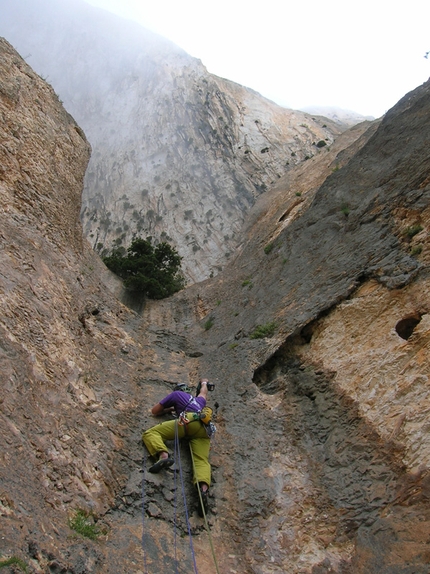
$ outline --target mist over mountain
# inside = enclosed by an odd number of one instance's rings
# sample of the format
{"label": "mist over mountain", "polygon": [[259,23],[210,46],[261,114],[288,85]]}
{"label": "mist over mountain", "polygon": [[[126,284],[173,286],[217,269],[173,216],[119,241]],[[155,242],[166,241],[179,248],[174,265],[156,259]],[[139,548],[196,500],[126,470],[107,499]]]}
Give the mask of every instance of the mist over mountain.
{"label": "mist over mountain", "polygon": [[257,197],[264,193],[292,167],[319,154],[323,154],[348,124],[283,108],[247,88],[208,73],[203,64],[170,42],[132,22],[91,6],[80,0],[25,0],[15,3],[1,0],[0,34],[10,41],[32,67],[53,86],[67,109],[83,129],[92,147],[92,155],[86,174],[82,208],[82,220],[86,237],[98,253],[105,254],[113,248],[127,248],[134,236],[149,236],[172,243],[183,258],[183,269],[189,282],[197,281],[219,273],[241,242],[240,231],[245,218]]}

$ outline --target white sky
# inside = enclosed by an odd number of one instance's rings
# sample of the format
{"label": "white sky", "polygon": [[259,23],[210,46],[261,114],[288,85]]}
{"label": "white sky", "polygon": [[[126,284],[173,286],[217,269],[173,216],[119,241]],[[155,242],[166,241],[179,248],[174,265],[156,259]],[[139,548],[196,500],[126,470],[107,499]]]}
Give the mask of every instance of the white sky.
{"label": "white sky", "polygon": [[423,57],[430,48],[430,0],[410,0],[404,3],[391,0],[285,0],[170,0],[85,0],[90,4],[100,7],[137,22],[171,40],[192,56],[199,58],[210,72],[251,88],[279,104],[296,109],[312,106],[334,106],[379,118],[404,95],[430,78],[430,59]]}

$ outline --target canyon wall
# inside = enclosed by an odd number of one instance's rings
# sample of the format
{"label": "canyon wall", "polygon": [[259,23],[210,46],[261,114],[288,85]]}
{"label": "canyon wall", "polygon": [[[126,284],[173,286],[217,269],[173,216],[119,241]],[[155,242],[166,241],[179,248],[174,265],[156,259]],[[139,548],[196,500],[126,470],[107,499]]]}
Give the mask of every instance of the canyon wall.
{"label": "canyon wall", "polygon": [[[211,488],[209,522],[219,571],[249,573],[427,573],[430,559],[428,411],[428,275],[430,86],[428,82],[406,96],[379,122],[357,126],[339,136],[329,149],[289,171],[252,208],[241,232],[241,242],[224,271],[163,301],[146,301],[139,314],[121,303],[114,293],[121,293],[121,284],[109,273],[84,238],[78,217],[80,193],[90,149],[81,129],[67,113],[52,88],[38,76],[4,39],[0,41],[1,191],[1,401],[0,561],[19,557],[32,573],[119,573],[193,571],[188,535],[189,525],[198,570],[215,573],[211,542],[197,513],[187,446],[182,445],[182,468],[189,513],[188,525],[175,488],[175,472],[148,475],[148,459],[140,440],[142,430],[155,423],[149,408],[181,381],[196,385],[199,376],[206,376],[217,385],[209,400],[216,408],[217,433],[211,449],[214,482]],[[101,534],[96,541],[81,537],[70,528],[69,520],[79,508],[90,514]]]}
{"label": "canyon wall", "polygon": [[216,275],[232,256],[240,239],[240,231],[245,218],[258,196],[265,192],[289,169],[313,156],[324,153],[345,126],[328,119],[280,107],[252,90],[208,73],[201,61],[191,57],[174,44],[130,21],[124,20],[79,0],[21,0],[18,4],[1,0],[0,32],[52,86],[87,136],[93,150],[86,174],[82,206],[83,231],[93,248],[102,255],[114,248],[126,249],[135,236],[148,236],[174,244],[183,259],[184,274],[190,283]]}
{"label": "canyon wall", "polygon": [[[245,550],[243,572],[428,572],[429,492],[427,417],[429,373],[428,364],[428,262],[429,188],[428,131],[430,88],[429,82],[403,98],[383,119],[350,145],[338,138],[339,151],[332,150],[331,162],[324,165],[317,158],[291,172],[271,190],[270,202],[262,197],[252,212],[243,245],[234,262],[218,279],[191,287],[168,302],[147,309],[146,321],[153,326],[160,316],[199,348],[201,371],[218,383],[214,399],[220,403],[221,431],[215,455],[217,481],[214,488],[218,514],[229,517],[237,547]],[[273,334],[254,339],[256,331],[271,327]]]}

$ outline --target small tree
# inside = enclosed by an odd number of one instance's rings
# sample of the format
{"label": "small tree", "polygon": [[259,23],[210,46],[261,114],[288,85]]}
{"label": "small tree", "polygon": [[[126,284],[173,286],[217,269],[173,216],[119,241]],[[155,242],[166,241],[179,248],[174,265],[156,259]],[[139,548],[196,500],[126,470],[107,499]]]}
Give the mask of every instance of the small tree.
{"label": "small tree", "polygon": [[153,246],[151,236],[146,239],[138,238],[133,241],[124,256],[119,250],[113,250],[110,256],[102,258],[104,262],[109,269],[124,280],[124,286],[131,291],[144,295],[151,299],[161,299],[167,297],[180,290],[185,286],[185,281],[181,271],[181,258],[174,247],[165,242]]}

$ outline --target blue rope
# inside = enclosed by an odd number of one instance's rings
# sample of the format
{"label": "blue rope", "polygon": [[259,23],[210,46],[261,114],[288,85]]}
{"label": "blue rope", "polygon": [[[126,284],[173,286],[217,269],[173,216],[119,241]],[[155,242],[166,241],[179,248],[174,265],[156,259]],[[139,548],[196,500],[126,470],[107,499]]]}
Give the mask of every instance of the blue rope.
{"label": "blue rope", "polygon": [[[219,574],[219,571],[213,544],[212,537],[207,518],[203,503],[202,496],[201,492],[199,487],[198,491],[199,495],[199,499],[201,506],[206,528],[208,534],[211,550],[214,562],[215,567],[217,574]],[[193,469],[194,475],[196,474],[195,464],[193,452],[190,444],[190,450]]]}
{"label": "blue rope", "polygon": [[[194,567],[195,574],[198,574],[195,554],[193,546],[191,529],[186,499],[184,482],[180,454],[180,445],[178,431],[178,422],[176,419],[175,430],[174,459],[179,469],[186,521],[190,544],[190,549]],[[145,519],[145,476],[146,462],[145,449],[143,455],[142,482],[142,535],[141,539],[143,554],[144,570],[144,574],[148,574],[146,546]],[[178,574],[177,545],[177,474],[175,471],[174,476],[174,545],[175,567],[175,573]]]}
{"label": "blue rope", "polygon": [[177,448],[178,460],[178,464],[180,475],[181,483],[184,505],[187,527],[188,532],[189,536],[191,556],[192,556],[195,574],[198,574],[194,550],[193,546],[191,530],[187,505],[186,500],[184,481],[183,477],[182,468],[180,457],[180,453],[178,431],[178,422],[176,419],[175,430],[175,451]]}
{"label": "blue rope", "polygon": [[[177,473],[175,469],[174,476],[174,549],[175,569],[175,573],[178,574],[178,570],[177,547]],[[174,450],[174,454],[175,468],[177,461],[177,445],[180,442],[176,440],[177,428],[177,423],[175,426],[175,437]]]}
{"label": "blue rope", "polygon": [[146,464],[145,449],[143,452],[143,457],[142,480],[142,540],[143,559],[144,565],[144,574],[148,574],[147,564],[146,560],[145,541],[145,472]]}

